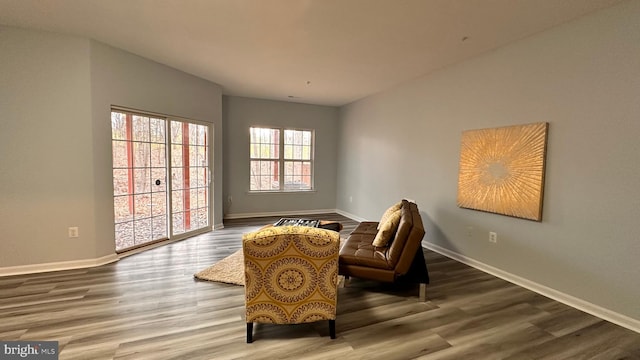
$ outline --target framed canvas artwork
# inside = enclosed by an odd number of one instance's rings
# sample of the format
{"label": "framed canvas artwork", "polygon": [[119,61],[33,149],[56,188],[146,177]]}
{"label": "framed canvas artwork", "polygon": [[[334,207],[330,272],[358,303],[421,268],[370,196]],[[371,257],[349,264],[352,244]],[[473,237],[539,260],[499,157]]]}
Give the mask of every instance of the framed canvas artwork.
{"label": "framed canvas artwork", "polygon": [[463,131],[461,141],[457,204],[461,207],[537,221],[542,221],[542,209],[548,122],[484,129]]}

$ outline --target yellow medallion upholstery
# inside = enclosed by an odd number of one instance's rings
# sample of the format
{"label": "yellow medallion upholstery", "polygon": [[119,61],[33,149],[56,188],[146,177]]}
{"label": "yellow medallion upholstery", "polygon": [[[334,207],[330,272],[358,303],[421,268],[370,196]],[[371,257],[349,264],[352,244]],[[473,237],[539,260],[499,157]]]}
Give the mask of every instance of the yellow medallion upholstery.
{"label": "yellow medallion upholstery", "polygon": [[243,234],[247,336],[247,342],[252,342],[252,326],[254,322],[259,323],[292,324],[329,320],[331,338],[335,338],[335,325],[337,298],[338,261],[340,241],[339,232],[317,228],[301,226],[278,226],[264,228],[255,232]]}

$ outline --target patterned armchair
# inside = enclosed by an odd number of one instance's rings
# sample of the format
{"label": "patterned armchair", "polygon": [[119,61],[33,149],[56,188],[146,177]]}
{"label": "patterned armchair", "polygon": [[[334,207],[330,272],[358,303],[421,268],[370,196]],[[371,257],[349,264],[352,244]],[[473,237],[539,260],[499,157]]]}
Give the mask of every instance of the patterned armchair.
{"label": "patterned armchair", "polygon": [[247,344],[253,341],[253,323],[295,324],[329,320],[330,337],[335,340],[335,325],[337,298],[337,290],[338,262],[340,239],[338,232],[305,226],[280,226],[264,228],[255,232],[244,234],[243,241],[247,335]]}

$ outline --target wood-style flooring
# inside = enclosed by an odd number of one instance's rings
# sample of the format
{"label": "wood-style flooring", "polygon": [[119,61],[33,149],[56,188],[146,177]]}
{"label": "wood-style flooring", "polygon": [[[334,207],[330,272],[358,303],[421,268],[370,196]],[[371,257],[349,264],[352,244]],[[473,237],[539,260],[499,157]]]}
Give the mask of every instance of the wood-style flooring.
{"label": "wood-style flooring", "polygon": [[[409,359],[640,359],[640,335],[430,251],[424,251],[431,278],[427,291],[428,302],[418,302],[418,288],[403,288],[355,279],[339,290],[336,340],[329,339],[327,322],[298,325],[255,325],[253,344],[245,343],[244,287],[195,280],[192,275],[241,248],[241,234],[273,222],[278,218],[256,218],[227,221],[223,229],[126,257],[115,263],[94,268],[0,278],[0,340],[22,340],[59,341],[61,359]],[[308,215],[309,218],[340,220],[345,226],[342,232],[345,237],[358,223],[338,214]]]}

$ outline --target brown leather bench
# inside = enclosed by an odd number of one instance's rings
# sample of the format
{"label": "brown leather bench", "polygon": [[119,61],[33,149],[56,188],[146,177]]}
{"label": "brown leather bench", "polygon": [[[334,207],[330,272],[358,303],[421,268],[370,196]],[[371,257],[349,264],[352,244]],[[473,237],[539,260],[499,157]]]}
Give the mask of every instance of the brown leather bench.
{"label": "brown leather bench", "polygon": [[408,281],[420,284],[419,296],[421,301],[426,301],[426,286],[429,282],[429,277],[421,245],[425,232],[417,204],[406,200],[402,200],[400,210],[400,220],[390,242],[385,247],[377,247],[373,245],[378,229],[379,222],[363,222],[351,233],[340,251],[339,260],[339,273],[347,278],[352,277],[387,282]]}

